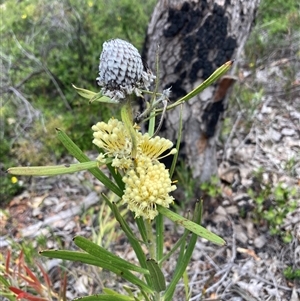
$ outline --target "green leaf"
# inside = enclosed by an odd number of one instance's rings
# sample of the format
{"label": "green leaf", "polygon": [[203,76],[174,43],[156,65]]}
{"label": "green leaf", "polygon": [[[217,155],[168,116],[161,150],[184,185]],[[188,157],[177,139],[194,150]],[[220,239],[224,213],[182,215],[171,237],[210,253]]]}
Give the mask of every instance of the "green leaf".
{"label": "green leaf", "polygon": [[108,97],[104,95],[100,92],[101,93],[98,93],[94,96],[91,98],[89,102],[91,103],[97,101],[97,102],[106,103],[117,104],[120,102],[111,99],[111,98]]}
{"label": "green leaf", "polygon": [[129,270],[134,271],[145,274],[149,274],[149,271],[133,264],[113,254],[102,247],[92,242],[85,238],[80,236],[76,236],[73,240],[74,242],[77,246],[91,255],[101,259],[104,260],[112,261],[116,267],[120,268],[120,270],[124,271]]}
{"label": "green leaf", "polygon": [[78,94],[84,98],[89,99],[90,104],[91,103],[95,101],[103,103],[110,103],[115,104],[119,102],[117,101],[115,101],[108,97],[104,95],[103,95],[101,91],[97,93],[93,92],[92,91],[76,87],[75,85],[72,85],[76,90]]}
{"label": "green leaf", "polygon": [[85,89],[79,88],[72,84],[73,88],[75,88],[78,94],[84,98],[89,99],[90,99],[96,96],[98,94],[96,93]]}
{"label": "green leaf", "polygon": [[40,252],[41,255],[46,257],[53,258],[57,258],[66,260],[79,262],[100,267],[110,271],[123,278],[127,280],[133,284],[138,286],[139,288],[147,293],[153,293],[153,291],[146,283],[142,281],[134,275],[129,271],[124,271],[115,266],[113,261],[109,260],[103,260],[89,254],[74,251],[56,250],[52,250],[50,251],[44,251]]}
{"label": "green leaf", "polygon": [[[68,136],[68,135],[61,130],[56,128],[57,132],[57,136],[58,138],[66,148],[72,156],[76,158],[79,162],[87,162],[91,161],[79,148]],[[120,197],[122,197],[123,193],[121,189],[116,185],[98,168],[94,168],[89,170],[92,174],[110,190]]]}
{"label": "green leaf", "polygon": [[204,238],[214,243],[222,246],[226,244],[225,240],[201,226],[192,221],[185,218],[173,212],[166,208],[159,205],[158,204],[157,208],[159,212],[177,224],[182,226],[192,232],[199,236]]}
{"label": "green leaf", "polygon": [[[189,264],[197,239],[197,235],[193,233],[190,240],[187,244],[185,240],[181,243],[180,248],[180,250],[175,270],[173,274],[173,276],[168,287],[164,293],[164,300],[167,301],[171,301],[176,287],[178,283],[178,282],[183,275],[186,270],[188,264]],[[193,217],[193,221],[197,224],[201,223],[202,215],[202,202],[197,202],[196,204],[194,213]],[[184,233],[188,232],[186,229]]]}
{"label": "green leaf", "polygon": [[4,278],[5,277],[0,274],[0,281],[4,286],[9,287],[10,285],[10,283]]}
{"label": "green leaf", "polygon": [[181,104],[180,111],[179,122],[178,126],[178,130],[177,139],[176,148],[177,152],[174,154],[171,166],[169,173],[170,174],[170,178],[172,178],[176,167],[179,154],[180,147],[182,134],[183,126],[183,120],[182,116],[183,112],[183,107]]}
{"label": "green leaf", "polygon": [[134,298],[128,296],[124,296],[116,293],[112,295],[95,295],[84,297],[82,297],[74,299],[74,301],[76,300],[77,301],[134,301]]}
{"label": "green leaf", "polygon": [[[169,105],[166,110],[169,110],[187,101],[193,97],[197,95],[212,84],[214,82],[226,73],[231,67],[233,63],[233,61],[228,61],[217,69],[214,73],[197,87],[193,90],[178,100],[173,104]],[[162,109],[156,111],[158,111],[158,112],[162,111]]]}
{"label": "green leaf", "polygon": [[12,292],[2,292],[1,290],[1,296],[2,298],[0,299],[5,300],[7,299],[11,301],[16,301],[17,299],[16,300],[16,295]]}
{"label": "green leaf", "polygon": [[[110,205],[110,207],[114,214],[122,229],[126,235],[137,257],[142,268],[148,269],[147,268],[146,261],[146,257],[139,241],[135,236],[128,224],[125,220],[121,215],[118,208],[115,203],[114,203]],[[145,275],[146,280],[149,285],[151,283],[151,279],[149,275]],[[109,206],[109,201],[104,194],[103,196]]]}
{"label": "green leaf", "polygon": [[[104,294],[108,295],[117,296],[122,296],[122,297],[125,295],[121,295],[115,291],[109,288],[104,287],[102,290],[104,293]],[[130,296],[124,296],[126,297],[133,298],[133,295],[131,291],[129,292]],[[128,289],[127,291],[126,286],[124,286],[124,288],[126,291],[127,293]]]}
{"label": "green leaf", "polygon": [[157,293],[165,290],[166,288],[165,278],[157,262],[153,259],[147,259],[146,263],[149,271],[150,272],[150,276],[152,280],[153,287]]}
{"label": "green leaf", "polygon": [[190,300],[191,294],[191,292],[189,286],[189,279],[187,270],[185,268],[185,270],[182,277],[183,279],[184,288],[185,292],[185,298],[186,300]]}
{"label": "green leaf", "polygon": [[45,166],[23,167],[12,167],[7,170],[8,173],[15,175],[22,175],[43,176],[51,176],[72,173],[77,172],[82,170],[86,170],[99,167],[98,166],[98,162],[94,161],[90,161],[88,162],[73,164],[68,164],[53,166]]}

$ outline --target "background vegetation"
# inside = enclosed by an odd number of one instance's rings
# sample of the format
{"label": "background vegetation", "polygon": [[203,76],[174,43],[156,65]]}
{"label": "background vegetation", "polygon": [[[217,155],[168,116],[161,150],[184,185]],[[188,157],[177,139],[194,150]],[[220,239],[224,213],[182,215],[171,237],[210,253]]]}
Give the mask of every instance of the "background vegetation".
{"label": "background vegetation", "polygon": [[[107,119],[107,110],[106,106],[89,105],[76,94],[71,84],[96,91],[98,88],[95,80],[98,74],[98,64],[103,42],[108,39],[118,37],[130,41],[141,50],[143,45],[147,25],[156,0],[104,0],[96,1],[74,0],[51,1],[37,0],[26,0],[22,1],[4,1],[0,7],[2,21],[0,30],[2,43],[0,52],[1,76],[1,143],[0,147],[1,165],[1,187],[0,196],[3,201],[19,191],[19,181],[8,177],[4,172],[11,165],[24,165],[53,164],[65,155],[64,149],[55,138],[55,128],[59,127],[65,130],[84,151],[92,149],[91,134],[85,130],[101,119]],[[250,67],[254,68],[269,58],[270,49],[275,45],[284,46],[287,41],[283,36],[290,35],[300,26],[299,5],[293,0],[263,0],[260,6],[254,30],[246,49],[246,55]],[[239,92],[245,108],[251,113],[257,104],[254,100],[260,101],[261,87],[251,87],[254,89],[244,88]],[[223,136],[232,125],[232,120],[225,120]],[[247,121],[251,124],[251,118]]]}

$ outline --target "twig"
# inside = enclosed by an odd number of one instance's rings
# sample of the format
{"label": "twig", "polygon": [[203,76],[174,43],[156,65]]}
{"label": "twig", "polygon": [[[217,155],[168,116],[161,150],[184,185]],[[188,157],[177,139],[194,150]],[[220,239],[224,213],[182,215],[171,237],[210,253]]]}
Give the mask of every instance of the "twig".
{"label": "twig", "polygon": [[[256,279],[260,281],[270,285],[273,286],[273,283],[272,282],[265,279],[257,275],[250,272],[246,272],[248,273],[245,273],[245,275],[249,275],[248,276]],[[290,291],[293,289],[291,288],[280,285],[278,285],[278,288],[288,291]]]}
{"label": "twig", "polygon": [[215,269],[215,270],[220,271],[221,270],[215,263],[211,257],[210,259],[210,256],[206,254],[204,254],[205,257],[209,262]]}
{"label": "twig", "polygon": [[226,152],[228,148],[229,144],[231,141],[233,137],[233,136],[235,133],[239,124],[240,120],[242,116],[242,112],[238,112],[238,114],[235,122],[233,126],[229,136],[224,146],[223,155],[223,161],[227,159],[228,159],[226,155]]}
{"label": "twig", "polygon": [[230,272],[233,266],[234,266],[234,262],[236,258],[236,234],[235,234],[233,221],[229,218],[232,224],[233,228],[232,242],[232,246],[231,251],[232,249],[232,255],[229,261],[225,266],[223,269],[218,272],[217,272],[215,276],[218,276],[224,273],[224,274],[220,280],[215,283],[205,291],[207,294],[211,293],[218,287],[220,288],[222,284]]}
{"label": "twig", "polygon": [[[20,99],[24,104],[24,106],[27,113],[23,115],[25,115],[27,120],[25,125],[22,122],[22,120],[19,121],[18,126],[22,123],[23,127],[22,126],[23,131],[31,124],[35,116],[35,118],[38,118],[42,116],[42,115],[40,111],[35,109],[30,103],[22,94],[21,92],[14,87],[9,87],[8,90],[15,94],[19,100]],[[34,117],[32,116],[32,112],[34,113]]]}
{"label": "twig", "polygon": [[278,291],[278,285],[273,273],[268,269],[267,268],[267,272],[270,276],[273,282],[273,285],[276,291],[276,299],[279,301],[281,301],[281,298]]}
{"label": "twig", "polygon": [[29,74],[17,84],[15,86],[16,89],[18,89],[27,81],[34,76],[39,74],[43,72],[45,70],[40,69],[39,70],[33,71],[33,72]]}
{"label": "twig", "polygon": [[154,134],[153,135],[153,136],[157,135],[157,134],[160,130],[163,123],[164,118],[165,116],[167,105],[167,101],[166,99],[162,101],[163,105],[163,109],[159,123],[159,124],[156,129]]}

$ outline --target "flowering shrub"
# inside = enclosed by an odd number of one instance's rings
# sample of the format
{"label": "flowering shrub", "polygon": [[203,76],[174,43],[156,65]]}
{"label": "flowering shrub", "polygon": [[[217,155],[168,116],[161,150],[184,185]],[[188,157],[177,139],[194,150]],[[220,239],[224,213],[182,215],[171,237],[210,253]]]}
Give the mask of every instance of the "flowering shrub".
{"label": "flowering shrub", "polygon": [[[121,121],[112,117],[107,123],[99,122],[92,127],[93,133],[93,143],[101,149],[98,159],[92,162],[63,131],[58,130],[58,138],[68,150],[80,163],[68,165],[39,167],[18,167],[10,168],[7,172],[17,175],[51,175],[69,173],[87,169],[111,191],[119,197],[119,204],[112,203],[104,194],[102,197],[114,214],[136,255],[139,265],[133,264],[122,259],[96,244],[91,242],[84,237],[76,236],[73,241],[83,252],[59,250],[40,252],[43,256],[80,262],[101,267],[118,275],[137,287],[139,292],[134,289],[126,296],[110,290],[105,290],[105,295],[93,296],[98,300],[172,300],[177,283],[183,275],[190,260],[198,235],[218,245],[224,245],[225,241],[200,225],[202,210],[201,204],[197,202],[192,220],[183,217],[168,209],[174,199],[171,193],[176,187],[172,177],[177,157],[179,145],[173,148],[173,142],[155,135],[154,127],[156,115],[162,114],[162,118],[167,109],[171,109],[182,104],[200,92],[225,73],[230,68],[232,61],[223,65],[198,87],[174,103],[168,106],[167,99],[171,90],[167,89],[161,93],[149,91],[150,85],[155,78],[151,71],[146,69],[136,48],[128,42],[116,39],[104,43],[103,51],[100,57],[100,71],[98,81],[102,88],[98,93],[75,87],[78,93],[92,102],[102,102],[121,105]],[[147,105],[147,110],[141,114],[139,120],[146,116],[149,120],[149,129],[147,133],[142,133],[139,126],[133,122],[131,102],[132,93],[141,96],[145,93],[151,94],[151,99]],[[163,222],[164,216],[185,228],[185,232],[169,253],[163,255],[164,245]],[[167,287],[161,267],[166,259],[172,255],[176,249],[180,249],[172,279]],[[119,209],[120,205],[125,205],[133,213],[139,230],[141,239],[132,230],[125,217],[121,215]],[[159,159],[170,155],[174,155],[172,167],[169,171]],[[107,165],[111,172],[112,180],[98,168],[102,165]],[[146,245],[146,253],[141,245]],[[191,231],[192,233],[188,242],[188,235]]]}

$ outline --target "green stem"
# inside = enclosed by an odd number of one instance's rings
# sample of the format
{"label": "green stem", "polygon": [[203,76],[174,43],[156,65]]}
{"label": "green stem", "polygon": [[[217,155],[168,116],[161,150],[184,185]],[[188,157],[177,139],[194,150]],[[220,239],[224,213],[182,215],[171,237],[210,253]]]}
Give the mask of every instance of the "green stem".
{"label": "green stem", "polygon": [[136,156],[137,148],[137,144],[136,131],[133,126],[133,122],[132,109],[130,100],[129,98],[121,108],[121,118],[131,138],[132,144],[132,153],[131,151],[132,158],[135,158]]}
{"label": "green stem", "polygon": [[[163,252],[164,238],[163,234],[164,230],[164,217],[162,214],[158,214],[158,215],[155,220],[156,222],[156,258],[159,264],[163,256]],[[161,267],[160,263],[159,266]]]}
{"label": "green stem", "polygon": [[[145,220],[145,225],[147,236],[147,241],[148,249],[150,257],[156,261],[156,242],[153,232],[151,220]],[[153,301],[159,301],[161,300],[161,296],[160,292],[154,291]]]}
{"label": "green stem", "polygon": [[156,241],[153,234],[152,225],[151,220],[147,219],[146,221],[145,219],[145,224],[147,236],[147,242],[150,258],[156,260]]}
{"label": "green stem", "polygon": [[152,110],[150,114],[150,118],[149,123],[148,132],[150,136],[153,136],[155,128],[155,110]]}

